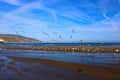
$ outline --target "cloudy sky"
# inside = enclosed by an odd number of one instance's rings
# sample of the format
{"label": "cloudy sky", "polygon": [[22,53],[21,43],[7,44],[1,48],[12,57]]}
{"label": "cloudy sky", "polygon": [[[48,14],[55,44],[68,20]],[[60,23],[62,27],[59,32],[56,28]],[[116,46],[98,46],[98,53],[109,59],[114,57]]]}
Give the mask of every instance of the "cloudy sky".
{"label": "cloudy sky", "polygon": [[54,41],[61,42],[80,42],[81,40],[85,40],[88,42],[102,42],[100,41],[109,42],[120,42],[120,29],[119,31],[120,25],[120,0],[0,0],[0,33],[5,34],[17,34],[38,39],[44,42],[50,42]]}

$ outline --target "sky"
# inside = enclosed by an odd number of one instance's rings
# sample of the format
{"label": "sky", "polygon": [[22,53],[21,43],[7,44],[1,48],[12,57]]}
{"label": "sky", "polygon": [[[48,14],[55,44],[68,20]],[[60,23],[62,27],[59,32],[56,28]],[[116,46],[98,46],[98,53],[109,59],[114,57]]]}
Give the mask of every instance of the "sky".
{"label": "sky", "polygon": [[90,42],[120,42],[120,0],[0,0],[0,33],[3,34],[15,34],[33,38],[40,40],[43,42],[83,42],[81,41]]}

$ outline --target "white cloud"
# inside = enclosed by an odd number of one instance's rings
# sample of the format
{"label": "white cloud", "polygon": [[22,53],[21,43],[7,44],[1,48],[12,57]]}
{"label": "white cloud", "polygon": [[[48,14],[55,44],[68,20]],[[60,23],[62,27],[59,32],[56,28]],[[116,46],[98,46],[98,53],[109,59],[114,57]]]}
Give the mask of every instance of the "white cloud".
{"label": "white cloud", "polygon": [[51,14],[54,19],[55,22],[57,20],[57,16],[55,11],[49,8],[48,8],[40,3],[36,1],[34,1],[29,3],[25,5],[24,5],[17,9],[6,14],[6,15],[11,14],[9,15],[14,15],[21,14],[22,17],[22,13],[29,12],[30,10],[37,9],[42,10],[50,14]]}
{"label": "white cloud", "polygon": [[115,17],[120,17],[120,12],[116,14]]}
{"label": "white cloud", "polygon": [[[120,11],[114,16],[116,17],[120,17]],[[118,0],[119,4],[120,6],[120,0]]]}
{"label": "white cloud", "polygon": [[63,0],[36,0],[41,3],[45,6],[46,6],[58,3],[59,2]]}
{"label": "white cloud", "polygon": [[99,8],[100,8],[104,18],[109,19],[109,17],[105,14],[109,11],[107,10],[108,8],[109,0],[99,0],[98,5],[99,3]]}
{"label": "white cloud", "polygon": [[[15,29],[15,31],[18,27],[18,30],[20,26],[21,28],[21,26],[27,28],[28,29],[32,28],[31,29],[33,28],[34,30],[36,27],[36,30],[47,27],[47,23],[46,23],[42,21],[28,18],[21,17],[17,16],[7,15],[8,16],[4,16],[1,20],[0,18],[0,24],[1,22],[0,27],[7,28],[13,30]],[[13,27],[14,27],[14,28],[13,29]],[[1,30],[2,30],[2,29],[1,28]]]}
{"label": "white cloud", "polygon": [[[34,1],[32,2],[31,2],[27,4],[20,7],[20,8],[10,12],[4,15],[4,16],[3,20],[1,18],[0,22],[2,23],[1,26],[5,24],[7,26],[11,26],[15,24],[14,23],[15,23],[20,24],[26,24],[26,26],[28,26],[37,27],[35,26],[41,27],[43,26],[44,27],[48,25],[50,23],[46,23],[42,21],[29,18],[25,17],[19,17],[21,16],[16,14],[21,14],[22,16],[22,13],[27,12],[29,12],[29,10],[34,9],[38,9],[43,10],[51,14],[56,22],[57,18],[57,15],[55,14],[58,14],[65,17],[80,21],[89,20],[95,21],[91,19],[90,16],[89,16],[85,13],[81,11],[80,11],[76,8],[71,5],[68,7],[69,6],[63,7],[57,11],[54,10],[49,8],[42,4],[38,1]],[[118,26],[119,24],[118,22],[119,20],[114,21],[114,18],[113,20],[109,20],[107,16],[105,14],[106,12],[107,10],[102,7],[103,8],[101,8],[103,11],[103,15],[106,19],[104,21],[98,22],[97,23],[84,26],[78,26],[80,30],[89,30],[100,31],[104,30],[103,31],[105,30],[108,31],[108,30],[112,31],[110,30],[115,30],[117,24]],[[110,0],[106,0],[108,1],[104,3],[107,4],[107,2]],[[101,5],[102,6],[102,2],[100,3]],[[67,10],[62,9],[64,8]],[[15,22],[13,23],[10,22]],[[88,28],[86,27],[89,26]],[[14,0],[16,1],[18,0]],[[105,11],[103,10],[106,10],[106,11]],[[5,21],[3,22],[1,21]],[[8,25],[7,23],[8,21]]]}
{"label": "white cloud", "polygon": [[0,0],[1,1],[8,3],[12,5],[16,5],[19,6],[23,4],[18,0]]}
{"label": "white cloud", "polygon": [[[22,13],[25,13],[32,14],[28,11],[36,9],[42,10],[50,14],[51,14],[52,18],[53,16],[54,22],[57,22],[57,14],[58,14],[65,17],[76,20],[80,21],[89,20],[94,21],[92,18],[85,13],[81,11],[80,11],[75,7],[71,4],[68,6],[61,7],[61,9],[55,10],[47,7],[47,5],[49,5],[50,4],[51,5],[49,2],[54,3],[56,3],[60,1],[61,0],[48,1],[44,2],[43,0],[42,1],[40,0],[36,0],[38,1],[33,1],[25,5],[23,5],[19,8],[15,10],[8,13],[6,14],[15,15],[19,15],[20,16],[21,15],[22,17]],[[90,6],[95,6],[92,4],[90,4]],[[16,1],[17,4],[17,0],[15,0]],[[14,3],[15,3],[15,2],[11,2]]]}
{"label": "white cloud", "polygon": [[76,29],[74,30],[83,31],[117,31],[120,26],[120,22],[119,24],[120,18],[114,18],[116,17],[112,18],[111,20],[106,19],[102,21],[94,23],[95,24],[83,25],[77,25],[73,26],[68,30]]}
{"label": "white cloud", "polygon": [[95,32],[104,31],[115,31],[115,29],[111,27],[112,28],[108,27],[100,27],[92,25],[82,26],[76,25],[78,26],[74,26],[69,29],[70,30],[74,29],[78,31],[97,31]]}

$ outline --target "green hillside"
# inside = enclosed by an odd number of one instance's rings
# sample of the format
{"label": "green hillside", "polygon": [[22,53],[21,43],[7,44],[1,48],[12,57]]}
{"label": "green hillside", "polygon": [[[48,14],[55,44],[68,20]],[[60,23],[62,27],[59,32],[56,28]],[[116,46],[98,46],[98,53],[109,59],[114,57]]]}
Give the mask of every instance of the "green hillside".
{"label": "green hillside", "polygon": [[0,39],[2,39],[6,42],[22,42],[20,43],[25,42],[42,42],[40,41],[35,39],[29,38],[23,36],[10,34],[0,34]]}

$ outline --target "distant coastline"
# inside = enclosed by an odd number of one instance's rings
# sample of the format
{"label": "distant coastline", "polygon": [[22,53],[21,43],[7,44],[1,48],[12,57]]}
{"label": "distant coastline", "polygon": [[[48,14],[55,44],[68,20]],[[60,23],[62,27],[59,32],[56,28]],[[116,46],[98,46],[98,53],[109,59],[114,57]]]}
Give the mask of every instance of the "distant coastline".
{"label": "distant coastline", "polygon": [[36,39],[25,37],[20,35],[10,34],[0,34],[0,42],[9,43],[16,43],[27,42],[25,43],[30,42],[28,43],[33,42],[41,42],[41,41]]}

